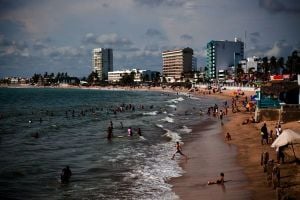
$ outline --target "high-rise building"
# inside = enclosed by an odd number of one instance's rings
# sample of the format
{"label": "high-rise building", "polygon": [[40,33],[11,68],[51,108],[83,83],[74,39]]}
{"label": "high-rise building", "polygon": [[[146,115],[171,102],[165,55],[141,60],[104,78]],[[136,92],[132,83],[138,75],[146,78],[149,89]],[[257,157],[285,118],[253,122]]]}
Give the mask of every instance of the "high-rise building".
{"label": "high-rise building", "polygon": [[219,70],[227,70],[231,67],[235,67],[235,71],[240,60],[244,59],[244,43],[236,38],[235,37],[235,41],[214,41],[216,40],[210,41],[207,45],[206,72],[206,76],[210,79],[216,79]]}
{"label": "high-rise building", "polygon": [[107,80],[108,78],[108,72],[114,71],[113,70],[113,50],[109,48],[95,48],[97,49],[93,49],[93,61],[92,59],[93,65],[93,71],[97,73],[100,80]]}
{"label": "high-rise building", "polygon": [[184,75],[185,73],[189,73],[193,71],[193,49],[192,49],[188,47],[187,48],[174,50],[169,50],[165,51],[162,53],[163,63],[163,76],[167,78],[167,80],[177,81],[181,79]]}
{"label": "high-rise building", "polygon": [[192,71],[195,71],[193,72],[197,71],[197,58],[193,56],[192,59]]}

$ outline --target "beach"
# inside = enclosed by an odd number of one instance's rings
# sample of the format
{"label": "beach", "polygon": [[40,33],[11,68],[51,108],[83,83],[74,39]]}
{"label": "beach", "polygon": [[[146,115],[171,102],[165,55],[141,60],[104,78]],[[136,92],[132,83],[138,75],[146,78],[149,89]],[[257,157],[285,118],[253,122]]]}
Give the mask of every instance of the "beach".
{"label": "beach", "polygon": [[[285,194],[295,197],[300,196],[300,185],[299,166],[293,161],[293,154],[290,148],[285,151],[288,163],[280,165],[281,173],[281,190],[274,190],[267,182],[266,173],[263,172],[263,168],[260,163],[262,151],[268,151],[270,154],[270,159],[276,160],[275,150],[268,145],[261,145],[260,129],[263,122],[242,125],[243,120],[251,118],[255,114],[247,112],[241,107],[241,112],[232,113],[230,108],[227,116],[224,117],[224,125],[222,126],[220,120],[212,116],[205,120],[195,124],[191,127],[192,132],[183,138],[183,152],[190,158],[187,160],[178,156],[174,160],[179,163],[184,172],[180,177],[172,178],[167,182],[172,185],[172,191],[181,199],[259,199],[276,199],[278,195],[281,191]],[[85,89],[98,90],[104,90],[153,91],[162,93],[185,94],[186,96],[199,97],[206,99],[218,99],[222,101],[227,101],[230,106],[233,91],[228,90],[208,95],[207,91],[199,93],[191,92],[185,89],[181,89],[177,88],[173,89],[169,88],[163,89],[159,87],[143,87],[139,88],[121,87],[116,87],[100,88],[87,88]],[[228,182],[223,185],[207,185],[207,181],[215,181],[221,172],[225,173],[225,178]],[[282,123],[283,130],[289,128],[299,132],[300,130],[300,123],[296,122]],[[266,121],[268,129],[274,131],[276,122],[274,121]],[[224,141],[224,134],[228,132],[231,134],[232,140],[228,141]],[[296,155],[300,156],[300,150],[299,145],[294,146]],[[248,97],[253,94],[250,92],[244,92]],[[206,110],[203,110],[203,115],[206,115]],[[168,154],[174,153],[170,151]]]}
{"label": "beach", "polygon": [[[273,189],[267,181],[266,173],[263,172],[263,168],[260,164],[262,151],[268,151],[270,155],[270,159],[276,160],[276,156],[275,149],[270,147],[271,143],[267,145],[261,145],[260,129],[263,123],[251,123],[242,125],[243,121],[250,118],[255,113],[249,113],[242,109],[241,112],[234,113],[230,112],[225,118],[223,127],[220,124],[215,118],[214,123],[208,130],[203,130],[203,126],[195,127],[194,134],[197,135],[197,132],[204,131],[205,138],[196,136],[185,141],[184,152],[191,158],[186,162],[182,161],[181,165],[185,173],[180,177],[171,180],[174,192],[182,199],[275,199],[279,196],[289,195],[289,197],[296,199],[300,196],[300,187],[299,166],[293,160],[293,154],[290,148],[285,151],[287,163],[280,165],[281,173],[281,185],[280,189]],[[225,173],[225,180],[231,180],[223,185],[207,185],[207,181],[216,180],[221,172]],[[288,128],[300,132],[300,123],[296,122],[282,124],[283,130]],[[219,98],[230,101],[232,91],[227,91],[220,94],[211,95],[211,97]],[[196,159],[202,153],[199,149],[203,150],[203,145],[207,146],[207,159],[203,160]],[[275,130],[276,121],[266,121],[268,130]],[[230,141],[225,141],[225,133],[229,132],[232,138]],[[294,146],[296,155],[300,155],[300,147]],[[249,97],[252,93],[246,92],[245,94]],[[207,170],[207,162],[209,166]]]}

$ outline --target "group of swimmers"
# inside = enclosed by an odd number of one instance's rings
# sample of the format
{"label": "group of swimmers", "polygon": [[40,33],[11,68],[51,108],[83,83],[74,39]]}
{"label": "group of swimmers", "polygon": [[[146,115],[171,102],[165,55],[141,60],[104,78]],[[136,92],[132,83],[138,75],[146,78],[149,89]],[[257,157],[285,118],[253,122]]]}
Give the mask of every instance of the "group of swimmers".
{"label": "group of swimmers", "polygon": [[[114,137],[113,132],[113,123],[114,122],[110,121],[110,125],[108,126],[107,133],[107,139],[110,140]],[[131,127],[129,127],[127,131],[128,132],[128,136],[130,137],[133,136],[133,131]],[[136,134],[137,132],[137,135],[141,137],[142,135],[141,129],[139,128],[138,127]],[[122,130],[123,128],[123,123],[121,122],[120,122]]]}

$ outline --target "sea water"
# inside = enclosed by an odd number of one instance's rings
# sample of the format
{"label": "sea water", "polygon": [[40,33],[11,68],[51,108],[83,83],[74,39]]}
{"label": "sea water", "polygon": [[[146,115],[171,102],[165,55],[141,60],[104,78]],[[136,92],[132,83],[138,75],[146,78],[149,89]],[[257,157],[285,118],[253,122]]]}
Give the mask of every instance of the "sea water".
{"label": "sea water", "polygon": [[[179,154],[174,161],[170,159],[175,151],[175,143],[192,134],[191,126],[206,119],[205,112],[208,106],[214,105],[217,101],[209,98],[192,98],[187,95],[179,95],[167,93],[146,91],[88,90],[81,89],[21,88],[0,88],[0,198],[23,199],[177,199],[176,195],[172,192],[171,187],[167,182],[170,178],[180,176],[183,172],[178,164]],[[68,184],[60,184],[60,177],[61,169],[68,165],[71,169],[73,174]],[[114,138],[110,141],[106,139],[108,126],[113,122],[113,132]],[[127,130],[130,126],[133,131],[133,137],[128,137]],[[142,132],[142,138],[137,135],[138,127]]]}

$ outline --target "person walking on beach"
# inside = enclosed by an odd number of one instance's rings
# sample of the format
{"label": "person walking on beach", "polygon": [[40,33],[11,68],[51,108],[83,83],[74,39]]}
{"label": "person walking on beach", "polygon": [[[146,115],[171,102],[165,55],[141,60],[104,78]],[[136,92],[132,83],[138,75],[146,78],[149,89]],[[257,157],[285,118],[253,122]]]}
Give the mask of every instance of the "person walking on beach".
{"label": "person walking on beach", "polygon": [[261,129],[261,143],[263,146],[264,143],[268,144],[268,132],[266,123],[265,122]]}
{"label": "person walking on beach", "polygon": [[275,129],[276,133],[276,138],[281,134],[282,130],[281,126],[282,125],[278,124]]}
{"label": "person walking on beach", "polygon": [[182,153],[182,149],[180,144],[177,140],[176,145],[176,152],[173,154],[172,159],[172,161],[177,153],[178,153],[183,156],[187,159],[187,156],[186,155]]}

